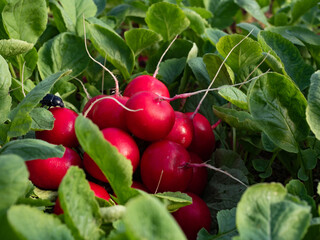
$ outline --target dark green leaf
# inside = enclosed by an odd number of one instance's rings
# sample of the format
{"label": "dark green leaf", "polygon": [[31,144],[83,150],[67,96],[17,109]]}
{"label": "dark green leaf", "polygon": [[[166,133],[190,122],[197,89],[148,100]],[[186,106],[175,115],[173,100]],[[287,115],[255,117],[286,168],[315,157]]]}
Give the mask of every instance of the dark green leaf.
{"label": "dark green leaf", "polygon": [[84,116],[79,116],[76,121],[75,128],[77,137],[83,149],[96,163],[105,175],[107,178],[120,203],[124,203],[134,196],[138,194],[137,190],[131,188],[132,182],[132,166],[129,160],[125,158],[122,154],[120,154],[116,147],[115,147],[105,140],[99,128],[88,119],[83,117]]}
{"label": "dark green leaf", "polygon": [[25,164],[24,165],[23,159],[17,155],[13,154],[2,155],[1,153],[0,160],[0,193],[1,197],[0,206],[0,215],[18,200],[18,198],[22,196],[25,192],[28,186],[28,171]]}
{"label": "dark green leaf", "polygon": [[258,34],[261,30],[260,28],[253,24],[244,22],[240,22],[242,23],[237,24],[237,26],[244,30],[246,30],[248,33],[252,31],[253,28],[253,32],[251,33],[253,37],[254,36],[256,39],[258,35]]}
{"label": "dark green leaf", "polygon": [[167,209],[171,212],[173,212],[177,210],[182,207],[186,206],[192,203],[192,198],[186,194],[185,193],[177,192],[165,192],[161,193],[157,193],[153,195],[162,200],[164,200],[164,202],[167,206]]}
{"label": "dark green leaf", "polygon": [[32,117],[32,122],[31,129],[36,131],[37,130],[50,130],[53,128],[55,119],[52,114],[51,112],[44,108],[34,108],[30,113],[31,119]]}
{"label": "dark green leaf", "polygon": [[58,26],[60,30],[64,30],[63,27],[70,31],[75,33],[79,36],[83,36],[83,17],[89,18],[95,16],[97,11],[97,7],[93,0],[61,0],[57,1],[53,0],[50,2],[55,5],[53,13],[56,18],[60,20],[60,25],[62,28]]}
{"label": "dark green leaf", "polygon": [[219,231],[216,238],[214,239],[222,240],[226,240],[231,238],[236,235],[237,235],[236,225],[235,221],[236,215],[236,208],[231,208],[233,209],[222,210],[217,213],[217,218],[219,229]]}
{"label": "dark green leaf", "polygon": [[291,23],[293,23],[295,22],[309,10],[318,4],[320,2],[317,0],[297,0],[292,3],[291,16]]}
{"label": "dark green leaf", "polygon": [[11,141],[6,144],[0,149],[0,153],[3,154],[15,154],[21,157],[25,161],[37,159],[45,159],[55,157],[62,157],[64,153],[65,150],[63,146],[59,145],[54,145],[38,139],[23,139],[19,140],[15,140]]}
{"label": "dark green leaf", "polygon": [[131,233],[135,238],[133,239],[151,239],[158,240],[169,239],[182,240],[186,239],[181,229],[178,225],[174,219],[168,212],[165,206],[160,201],[149,195],[139,196],[135,198],[128,202],[127,207],[126,213],[123,218],[123,221],[125,225],[127,232]]}
{"label": "dark green leaf", "polygon": [[33,44],[21,40],[11,39],[1,39],[0,42],[0,55],[7,58],[8,57],[10,57],[25,53],[32,49],[33,48]]}
{"label": "dark green leaf", "polygon": [[64,212],[64,218],[66,223],[71,230],[73,234],[76,239],[99,239],[102,235],[101,229],[99,227],[101,223],[101,217],[98,202],[96,201],[94,193],[91,189],[83,170],[77,167],[71,166],[64,177],[60,185],[58,190],[59,196],[59,200],[62,208]]}
{"label": "dark green leaf", "polygon": [[134,66],[134,55],[132,51],[120,36],[113,31],[107,28],[105,28],[96,24],[88,24],[88,29],[90,33],[90,39],[93,43],[94,47],[99,51],[99,53],[115,66],[117,68],[118,68],[124,77],[125,78],[129,78]]}
{"label": "dark green leaf", "polygon": [[306,111],[306,118],[309,125],[312,131],[315,135],[317,139],[320,139],[320,71],[316,71],[311,77],[311,83],[308,94],[308,103]]}
{"label": "dark green leaf", "polygon": [[60,221],[57,217],[42,212],[37,209],[27,206],[21,205],[11,207],[8,212],[8,218],[11,225],[19,234],[23,239],[32,240],[42,240],[44,239],[59,240],[63,239],[68,240],[74,239],[71,234],[69,229],[64,225]]}
{"label": "dark green leaf", "polygon": [[83,72],[87,66],[89,62],[89,58],[86,52],[84,44],[83,39],[77,36],[70,33],[62,33],[45,43],[39,50],[39,57],[38,68],[42,79],[46,78],[51,75],[59,71],[63,71],[68,69],[72,70],[71,76],[76,76]]}
{"label": "dark green leaf", "polygon": [[267,19],[261,9],[259,5],[256,1],[246,0],[235,0],[235,3],[241,8],[242,8],[252,15],[254,18],[258,20],[262,23],[266,25],[268,25],[268,23]]}
{"label": "dark green leaf", "polygon": [[4,8],[2,14],[3,22],[7,32],[10,38],[22,40],[34,44],[46,28],[47,20],[47,8],[45,0],[25,0],[23,1],[10,1]]}
{"label": "dark green leaf", "polygon": [[182,58],[178,59],[170,59],[165,61],[160,64],[160,68],[158,73],[158,77],[157,78],[163,81],[168,85],[174,82],[177,77],[182,73],[185,68],[186,64],[186,58]]}
{"label": "dark green leaf", "polygon": [[290,41],[284,38],[279,34],[267,31],[260,31],[258,35],[258,39],[264,51],[266,52],[270,51],[270,54],[276,58],[280,63],[282,66],[283,64],[284,73],[288,74],[299,87],[302,90],[308,87],[310,83],[310,78],[313,72],[314,72],[313,68],[309,65],[305,63],[298,50]]}
{"label": "dark green leaf", "polygon": [[220,38],[227,35],[226,33],[218,29],[210,28],[206,28],[205,31],[205,35],[211,43],[212,43],[215,47],[218,42]]}
{"label": "dark green leaf", "polygon": [[9,89],[11,85],[11,76],[8,65],[4,58],[0,55],[0,73],[1,71],[0,78],[0,103],[1,101],[0,108],[0,124],[4,122],[8,119],[8,115],[10,111],[11,106],[11,102],[12,100],[10,95],[9,94]]}
{"label": "dark green leaf", "polygon": [[147,48],[160,41],[162,38],[160,35],[153,31],[148,29],[138,28],[127,30],[124,34],[127,45],[132,49],[136,56],[143,50]]}
{"label": "dark green leaf", "polygon": [[231,150],[229,150],[220,148],[215,150],[214,155],[215,166],[218,167],[226,166],[226,167],[240,170],[246,175],[248,174],[248,170],[245,165],[244,162],[239,154]]}
{"label": "dark green leaf", "polygon": [[36,87],[31,90],[23,100],[23,101],[18,104],[18,106],[11,111],[9,116],[12,122],[8,134],[9,137],[14,137],[21,136],[25,134],[31,129],[32,119],[29,114],[39,103],[42,99],[50,90],[55,83],[57,81],[61,78],[67,75],[72,71],[68,70],[69,71],[59,72],[52,75],[40,82]]}
{"label": "dark green leaf", "polygon": [[306,232],[311,220],[310,207],[300,204],[290,200],[286,200],[287,194],[286,189],[281,185],[277,183],[262,183],[250,187],[243,195],[237,207],[236,218],[237,229],[238,229],[241,239],[289,239],[296,240],[301,239]]}
{"label": "dark green leaf", "polygon": [[226,108],[217,106],[214,106],[213,109],[215,115],[227,123],[231,126],[236,128],[243,129],[253,132],[259,132],[261,131],[259,126],[248,112],[243,111],[239,111],[235,109]]}
{"label": "dark green leaf", "polygon": [[154,31],[162,35],[164,41],[169,41],[173,39],[177,35],[181,33],[189,26],[190,22],[182,10],[176,5],[170,3],[162,2],[153,4],[149,9],[148,9],[145,20],[149,28]]}
{"label": "dark green leaf", "polygon": [[263,132],[277,145],[281,148],[289,152],[298,153],[299,145],[298,143],[306,138],[309,132],[309,128],[307,123],[305,114],[307,103],[303,95],[294,83],[288,78],[282,75],[275,73],[268,73],[253,82],[251,90],[248,95],[249,101],[249,109],[253,118],[259,125]]}
{"label": "dark green leaf", "polygon": [[[247,38],[238,46],[233,50],[226,62],[234,71],[238,71],[242,68],[255,64],[261,59],[262,55],[262,50],[259,43],[249,38]],[[225,58],[232,48],[245,37],[241,35],[234,34],[222,37],[220,39],[216,46],[220,54]]]}

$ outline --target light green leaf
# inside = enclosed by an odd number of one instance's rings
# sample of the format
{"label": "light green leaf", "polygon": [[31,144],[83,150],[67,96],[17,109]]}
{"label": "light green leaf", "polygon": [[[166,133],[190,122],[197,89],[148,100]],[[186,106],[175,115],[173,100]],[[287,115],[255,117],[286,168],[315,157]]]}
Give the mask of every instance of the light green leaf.
{"label": "light green leaf", "polygon": [[83,36],[83,16],[87,18],[96,16],[97,8],[93,0],[61,0],[57,1],[55,0],[51,0],[51,2],[55,7],[53,11],[54,17],[58,19],[58,27],[60,31],[67,29],[67,30],[75,33],[79,36]]}
{"label": "light green leaf", "polygon": [[11,76],[8,65],[4,58],[0,55],[0,73],[1,71],[0,78],[0,103],[1,101],[0,108],[0,124],[6,121],[8,117],[8,115],[10,111],[12,98],[9,94],[9,90],[11,85]]}
{"label": "light green leaf", "polygon": [[61,222],[58,218],[53,215],[47,214],[42,212],[36,208],[31,207],[22,205],[18,205],[10,208],[8,212],[8,219],[11,226],[16,230],[23,239],[32,240],[41,240],[45,239],[56,240],[62,240],[60,239],[70,240],[74,239],[71,234],[69,229],[63,224]]}
{"label": "light green leaf", "polygon": [[231,208],[233,209],[222,210],[217,213],[217,218],[219,229],[219,231],[215,239],[220,240],[225,240],[229,239],[238,234],[236,227],[235,218],[236,220],[236,208]]}
{"label": "light green leaf", "polygon": [[[218,55],[212,54],[205,54],[203,57],[203,61],[209,74],[210,80],[207,84],[207,86],[209,85],[214,78],[217,73],[223,61]],[[213,88],[220,87],[224,85],[230,85],[234,83],[235,78],[234,74],[232,70],[227,64],[223,64],[222,68],[221,68],[219,73],[214,82],[212,85]]]}
{"label": "light green leaf", "polygon": [[32,49],[33,48],[33,44],[21,40],[13,39],[1,39],[0,42],[0,55],[1,55],[6,58],[14,56],[25,53]]}
{"label": "light green leaf", "polygon": [[47,22],[47,8],[45,0],[21,0],[19,1],[10,1],[4,8],[2,13],[3,23],[8,34],[10,38],[22,40],[31,43],[35,44],[40,36],[46,28]]}
{"label": "light green leaf", "polygon": [[0,160],[0,193],[1,197],[0,206],[0,215],[18,200],[18,198],[22,196],[25,192],[28,186],[28,178],[29,174],[25,164],[24,165],[23,159],[17,155],[13,154],[2,155],[1,153]]}
{"label": "light green leaf", "polygon": [[206,23],[205,19],[204,19],[196,12],[192,10],[187,8],[183,8],[183,10],[188,19],[189,19],[190,23],[190,28],[195,32],[200,35],[204,33],[205,29]]}
{"label": "light green leaf", "polygon": [[64,212],[64,219],[69,228],[71,229],[76,239],[100,239],[102,236],[102,231],[99,227],[101,224],[101,217],[98,202],[96,201],[94,192],[92,191],[88,182],[86,179],[86,176],[83,170],[75,166],[71,166],[66,174],[63,179],[60,185],[58,190],[59,196],[59,200],[62,208]]}
{"label": "light green leaf", "polygon": [[88,29],[90,33],[90,39],[95,47],[103,57],[107,59],[113,65],[118,69],[119,69],[123,76],[127,79],[129,78],[134,66],[134,55],[132,51],[120,36],[114,32],[114,31],[96,24],[88,24]]}
{"label": "light green leaf", "polygon": [[301,90],[303,90],[309,86],[310,82],[310,78],[314,70],[310,65],[306,64],[300,54],[299,50],[288,40],[284,38],[279,34],[267,31],[260,31],[258,35],[258,40],[262,47],[265,52],[268,52],[278,60],[283,67],[283,73],[289,75],[294,82],[298,85]]}
{"label": "light green leaf", "polygon": [[25,134],[31,129],[32,119],[29,114],[39,103],[42,99],[50,90],[55,83],[57,81],[71,72],[72,71],[68,70],[63,72],[58,72],[48,77],[42,81],[26,95],[26,97],[10,112],[9,117],[12,122],[8,134],[9,137],[14,137],[21,136]]}
{"label": "light green leaf", "polygon": [[282,75],[275,73],[268,73],[259,78],[251,85],[252,87],[248,95],[249,110],[254,119],[259,125],[262,131],[277,145],[281,148],[289,152],[297,153],[299,149],[299,142],[305,139],[310,131],[306,119],[306,110],[307,102],[303,95],[294,83],[288,78]]}
{"label": "light green leaf", "polygon": [[59,145],[55,145],[48,143],[45,141],[37,139],[23,139],[19,140],[13,140],[4,145],[0,150],[0,154],[15,154],[21,157],[25,161],[37,159],[45,159],[55,157],[62,157],[64,153],[65,149],[63,146]]}
{"label": "light green leaf", "polygon": [[236,218],[237,229],[238,229],[241,239],[253,240],[282,239],[288,239],[297,240],[302,238],[306,232],[311,220],[310,207],[303,205],[291,200],[286,200],[287,194],[286,189],[281,184],[275,183],[262,183],[249,187],[243,195],[237,207]]}
{"label": "light green leaf", "polygon": [[161,35],[160,35],[153,31],[148,29],[138,28],[134,28],[125,32],[124,35],[127,45],[132,49],[136,56],[142,51],[147,48],[158,42],[162,39]]}
{"label": "light green leaf", "polygon": [[137,190],[131,188],[132,182],[132,176],[133,172],[131,163],[121,154],[119,152],[116,147],[115,147],[105,140],[99,128],[88,119],[83,117],[84,116],[79,116],[76,121],[75,125],[75,129],[77,137],[83,149],[96,163],[105,175],[108,180],[120,203],[125,203],[132,197],[138,194]]}
{"label": "light green leaf", "polygon": [[211,43],[212,43],[215,47],[218,42],[220,38],[227,35],[228,34],[218,29],[210,28],[206,28],[205,31],[205,35]]}
{"label": "light green leaf", "polygon": [[166,239],[185,240],[186,238],[183,233],[181,229],[178,225],[174,219],[168,212],[166,208],[160,201],[149,195],[145,195],[143,196],[139,196],[133,199],[128,202],[127,207],[126,213],[123,218],[123,220],[126,230],[132,234],[135,238],[133,239],[146,239],[161,240]]}
{"label": "light green leaf", "polygon": [[[256,64],[262,57],[262,50],[258,42],[255,41],[250,38],[247,38],[238,46],[233,50],[226,62],[234,71],[238,72],[241,68]],[[217,43],[216,47],[220,54],[225,58],[232,48],[244,38],[244,36],[236,34],[228,35],[220,38],[219,42]]]}
{"label": "light green leaf", "polygon": [[149,28],[154,31],[162,35],[164,41],[169,41],[173,39],[176,35],[180,34],[189,26],[190,22],[183,11],[177,5],[169,3],[163,2],[159,2],[161,3],[156,3],[152,5],[147,11],[145,20]]}
{"label": "light green leaf", "polygon": [[[250,32],[252,31],[251,35],[255,37],[256,39],[258,35],[258,34],[261,30],[260,28],[253,24],[244,22],[240,22],[242,23],[237,24],[237,26],[249,33]],[[253,32],[252,30],[253,28]]]}
{"label": "light green leaf", "polygon": [[245,110],[249,110],[248,109],[247,97],[245,93],[244,93],[239,89],[235,87],[230,86],[226,86],[222,88],[218,91],[218,92],[221,96],[236,106]]}
{"label": "light green leaf", "polygon": [[84,44],[83,39],[73,34],[65,32],[67,33],[62,33],[45,43],[39,50],[39,57],[38,68],[42,79],[46,78],[55,73],[59,71],[63,71],[68,69],[72,70],[71,76],[76,76],[83,72],[86,68],[89,62],[89,58],[86,52]]}
{"label": "light green leaf", "polygon": [[302,16],[306,13],[312,8],[316,6],[319,2],[318,0],[297,0],[292,3],[291,12],[291,23],[293,23],[295,22]]}
{"label": "light green leaf", "polygon": [[306,111],[306,118],[309,125],[312,131],[315,135],[317,139],[320,139],[320,71],[316,71],[311,77],[311,83],[308,94],[308,103]]}
{"label": "light green leaf", "polygon": [[44,108],[34,108],[30,113],[31,119],[32,117],[32,122],[31,129],[36,131],[39,130],[50,130],[53,128],[55,119],[52,114],[51,112]]}
{"label": "light green leaf", "polygon": [[247,11],[252,16],[259,21],[264,24],[267,25],[269,24],[266,17],[265,16],[261,9],[259,5],[256,1],[246,0],[235,0],[235,3],[240,7]]}
{"label": "light green leaf", "polygon": [[192,199],[188,194],[179,192],[164,192],[162,193],[158,193],[154,194],[154,196],[164,201],[164,202],[167,206],[167,209],[171,212],[175,211],[182,207],[192,204]]}

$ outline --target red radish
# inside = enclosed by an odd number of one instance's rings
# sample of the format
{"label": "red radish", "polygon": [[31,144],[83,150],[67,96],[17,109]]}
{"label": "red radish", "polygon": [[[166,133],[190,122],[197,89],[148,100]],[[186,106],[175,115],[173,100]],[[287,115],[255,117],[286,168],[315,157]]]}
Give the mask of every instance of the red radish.
{"label": "red radish", "polygon": [[[104,199],[107,201],[110,199],[110,196],[104,187],[102,187],[102,186],[90,181],[88,181],[89,184],[91,189],[94,193],[96,197]],[[58,197],[56,200],[56,203],[54,207],[53,212],[57,215],[63,214],[63,209],[61,207],[60,202]]]}
{"label": "red radish", "polygon": [[[98,125],[100,129],[108,128],[112,127],[119,128],[123,130],[127,130],[125,119],[124,115],[126,110],[120,105],[118,103],[111,99],[106,98],[96,103],[95,105],[90,112],[91,112],[91,117],[89,117],[94,123]],[[113,97],[117,100],[124,105],[125,105],[129,98],[127,97],[113,95],[109,97]]]}
{"label": "red radish", "polygon": [[[130,160],[133,167],[134,172],[138,166],[140,159],[140,155],[138,147],[136,143],[132,137],[126,132],[120,129],[116,128],[107,128],[102,130],[105,139],[118,149],[119,152],[123,155],[129,160]],[[92,176],[97,179],[104,182],[108,182],[107,179],[98,166],[90,156],[86,153],[84,153],[83,160],[84,167],[87,172]]]}
{"label": "red radish", "polygon": [[174,212],[172,214],[189,240],[197,240],[197,234],[201,228],[205,228],[208,232],[210,230],[211,220],[211,216],[210,211],[208,207],[204,201],[198,196],[192,193],[187,193],[192,199],[192,204],[181,208]]}
{"label": "red radish", "polygon": [[[199,156],[204,160],[208,160],[211,156],[215,148],[215,137],[208,119],[199,113],[196,113],[193,119],[194,132],[192,141],[189,147],[188,146],[188,150],[195,153]],[[185,114],[190,117],[194,114],[191,112],[187,113]]]}
{"label": "red radish", "polygon": [[[107,95],[98,95],[94,97],[88,100],[88,101],[85,105],[82,111],[83,115],[87,110],[96,100],[106,96]],[[92,109],[88,112],[87,116],[89,119],[93,119],[92,118],[93,109]]]}
{"label": "red radish", "polygon": [[190,163],[190,158],[189,154],[186,149],[179,144],[171,141],[166,140],[162,140],[151,144],[144,152],[142,157],[140,166],[142,182],[148,188],[150,192],[154,192],[159,191],[159,192],[170,191],[184,191],[188,186],[192,176],[192,169],[184,166],[188,163]]}
{"label": "red radish", "polygon": [[41,139],[50,143],[59,145],[60,143],[64,146],[72,148],[73,147],[78,147],[79,143],[76,136],[74,127],[76,118],[79,117],[77,113],[67,108],[54,107],[49,110],[53,115],[54,119],[55,118],[53,130],[36,131],[36,138]]}
{"label": "red radish", "polygon": [[130,97],[139,92],[144,91],[149,91],[154,93],[160,96],[166,97],[170,97],[170,95],[168,89],[164,83],[163,83],[159,80],[151,76],[147,75],[142,75],[133,79],[127,86],[124,91],[123,95],[129,97]]}
{"label": "red radish", "polygon": [[[190,182],[188,187],[186,191],[189,192],[191,192],[195,194],[200,195],[203,191],[207,183],[208,179],[208,172],[206,168],[204,167],[193,167],[193,174]],[[189,152],[191,163],[195,163],[202,164],[203,162],[201,158],[194,153],[193,152]]]}
{"label": "red radish", "polygon": [[145,91],[137,93],[130,98],[127,102],[126,107],[136,110],[139,109],[143,109],[140,111],[132,112],[127,110],[125,113],[126,124],[130,132],[134,134],[138,138],[148,141],[155,141],[163,138],[168,135],[172,128],[174,124],[175,116],[174,111],[170,104],[166,101],[161,100],[155,93]]}
{"label": "red radish", "polygon": [[29,172],[29,178],[33,183],[33,184],[42,189],[50,190],[54,190],[58,189],[59,185],[70,166],[75,165],[81,167],[82,165],[81,159],[79,155],[73,150],[67,147],[66,146],[64,156],[60,158],[54,157],[56,158],[41,159],[31,160],[26,162]]}
{"label": "red radish", "polygon": [[133,181],[131,187],[137,189],[142,190],[146,192],[148,192],[147,188],[141,183],[136,181]]}
{"label": "red radish", "polygon": [[191,143],[193,135],[193,125],[192,121],[189,116],[185,115],[184,113],[177,111],[175,111],[175,122],[170,132],[165,138],[165,139],[170,140],[176,142],[180,144],[184,147],[187,148]]}

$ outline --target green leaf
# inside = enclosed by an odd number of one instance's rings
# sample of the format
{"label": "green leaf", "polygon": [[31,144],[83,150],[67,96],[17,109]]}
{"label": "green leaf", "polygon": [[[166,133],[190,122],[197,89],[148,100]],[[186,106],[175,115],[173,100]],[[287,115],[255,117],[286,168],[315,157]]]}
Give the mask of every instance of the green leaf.
{"label": "green leaf", "polygon": [[36,131],[39,130],[49,130],[53,129],[55,119],[52,114],[51,112],[44,108],[34,108],[30,113],[31,119],[32,117],[32,122],[31,129]]}
{"label": "green leaf", "polygon": [[[260,60],[262,56],[262,50],[259,43],[249,38],[247,38],[238,46],[234,49],[228,58],[226,62],[234,71],[238,72],[241,68],[256,64]],[[220,54],[225,58],[232,48],[244,38],[244,36],[236,34],[228,35],[220,38],[220,39],[216,46]]]}
{"label": "green leaf", "polygon": [[0,78],[0,103],[1,101],[0,108],[0,124],[4,122],[8,119],[8,115],[10,111],[12,99],[10,95],[9,96],[9,91],[11,84],[11,76],[8,65],[4,58],[0,55],[0,73],[1,71]]}
{"label": "green leaf", "polygon": [[2,155],[1,153],[0,160],[0,193],[1,197],[0,206],[0,215],[18,200],[18,198],[22,196],[25,192],[28,186],[28,178],[29,174],[25,164],[24,165],[23,159],[17,155],[13,154]]}
{"label": "green leaf", "polygon": [[42,212],[35,208],[23,205],[10,207],[8,214],[8,219],[11,225],[15,230],[23,239],[32,240],[39,240],[46,239],[59,240],[61,239],[70,240],[74,239],[71,234],[69,229],[56,217]]}
{"label": "green leaf", "polygon": [[[210,80],[207,84],[209,85],[215,76],[221,65],[223,61],[218,55],[212,54],[205,54],[203,57],[203,61],[209,74]],[[232,70],[228,65],[224,64],[223,64],[222,68],[221,68],[219,73],[214,82],[212,85],[213,88],[220,87],[224,85],[230,85],[234,83],[234,74]]]}
{"label": "green leaf", "polygon": [[25,53],[32,49],[33,48],[33,44],[25,41],[14,39],[1,39],[0,42],[0,56],[1,54],[5,58],[14,56]]}
{"label": "green leaf", "polygon": [[125,203],[132,197],[138,194],[137,190],[131,188],[132,182],[132,176],[133,172],[131,162],[127,159],[121,154],[119,152],[116,147],[115,147],[105,140],[99,128],[88,119],[80,115],[77,119],[75,125],[75,129],[77,137],[83,149],[96,163],[107,178],[120,203]]}
{"label": "green leaf", "polygon": [[161,193],[158,193],[154,194],[154,196],[162,200],[164,200],[164,202],[167,206],[168,211],[173,212],[177,210],[182,207],[192,204],[192,199],[188,194],[179,192],[165,192]]}
{"label": "green leaf", "polygon": [[216,46],[216,45],[221,37],[228,35],[224,32],[218,29],[212,28],[206,28],[205,31],[205,35],[212,44],[212,45]]}
{"label": "green leaf", "polygon": [[46,28],[47,22],[47,8],[45,0],[22,0],[20,1],[10,1],[4,8],[2,13],[3,23],[8,34],[10,38],[22,40],[31,43],[35,44],[40,36]]}
{"label": "green leaf", "polygon": [[169,85],[173,83],[178,76],[182,73],[185,68],[186,64],[186,58],[181,58],[177,59],[169,59],[165,61],[163,61],[160,65],[160,67],[157,78],[165,82],[165,84]]}
{"label": "green leaf", "polygon": [[253,239],[257,240],[268,239],[288,239],[297,240],[302,238],[306,232],[311,220],[310,207],[308,206],[302,205],[291,200],[286,200],[287,194],[286,189],[281,184],[275,183],[262,183],[249,187],[243,195],[237,207],[236,218],[237,229],[238,229],[241,239]]}
{"label": "green leaf", "polygon": [[295,22],[302,16],[306,13],[312,8],[316,6],[319,2],[318,0],[297,0],[292,3],[291,12],[291,23],[293,23]]}
{"label": "green leaf", "polygon": [[98,202],[96,201],[94,192],[92,191],[88,182],[86,179],[86,176],[83,170],[77,167],[71,166],[66,174],[63,179],[60,185],[58,190],[59,196],[59,200],[62,208],[64,212],[64,219],[69,228],[71,229],[73,234],[76,239],[99,239],[102,235],[101,229],[99,227],[101,224],[101,217]]}
{"label": "green leaf", "polygon": [[168,212],[166,208],[160,201],[149,195],[145,195],[143,196],[139,196],[133,199],[128,202],[127,207],[126,213],[123,218],[123,220],[126,230],[130,233],[136,238],[133,239],[147,239],[160,240],[167,239],[184,240],[186,239],[181,229],[178,225],[174,219]]}
{"label": "green leaf", "polygon": [[169,3],[163,2],[159,2],[161,3],[156,3],[152,5],[147,11],[145,20],[149,28],[154,31],[158,33],[163,37],[164,41],[169,41],[173,39],[176,35],[180,34],[189,26],[190,22],[183,11],[176,5]]}
{"label": "green leaf", "polygon": [[226,167],[240,170],[246,175],[249,173],[248,170],[245,165],[244,162],[239,154],[231,150],[230,150],[219,148],[220,149],[216,149],[214,154],[215,164],[216,167],[221,167],[226,166]]}
{"label": "green leaf", "polygon": [[25,134],[30,130],[32,123],[32,119],[29,114],[39,103],[43,98],[50,90],[55,83],[57,81],[68,74],[72,71],[68,70],[70,71],[59,72],[52,75],[48,77],[42,81],[26,95],[26,97],[19,103],[17,107],[10,112],[9,117],[12,122],[8,134],[9,137],[16,137],[21,136]]}
{"label": "green leaf", "polygon": [[[255,36],[253,37],[257,38],[258,34],[261,30],[259,27],[253,24],[245,22],[240,22],[242,23],[237,24],[237,27],[239,27],[244,30],[245,30],[244,34],[249,33],[251,30],[252,32],[250,36]],[[252,30],[253,28],[253,32]]]}
{"label": "green leaf", "polygon": [[204,19],[196,12],[191,9],[185,8],[183,8],[183,10],[187,18],[189,19],[190,23],[190,28],[195,32],[200,35],[204,33],[205,29],[206,23],[205,19]]}
{"label": "green leaf", "polygon": [[237,232],[235,220],[236,218],[236,208],[231,208],[233,209],[222,210],[217,213],[217,218],[219,229],[219,231],[215,239],[221,240],[226,239],[226,240],[231,238],[236,235],[237,235],[238,232]]}
{"label": "green leaf", "polygon": [[239,9],[238,5],[233,1],[235,0],[223,0],[225,1],[217,0],[204,0],[203,2],[205,6],[206,9],[210,11],[213,15],[213,18],[209,19],[211,26],[213,26],[220,29],[224,29],[232,24],[234,21],[233,17],[237,14],[236,13]]}
{"label": "green leaf", "polygon": [[132,51],[120,36],[114,32],[114,31],[96,24],[88,24],[88,29],[90,33],[90,39],[95,47],[101,55],[109,61],[113,65],[118,69],[119,69],[123,76],[127,79],[129,78],[134,66],[134,55]]}
{"label": "green leaf", "polygon": [[243,129],[253,132],[259,132],[261,131],[259,126],[248,112],[243,111],[239,111],[235,109],[226,108],[217,106],[214,106],[213,109],[215,115],[231,126],[236,128]]}
{"label": "green leaf", "polygon": [[235,0],[235,2],[239,7],[244,9],[245,10],[252,16],[259,21],[264,24],[267,25],[269,24],[266,17],[265,16],[261,9],[259,5],[256,1],[246,0]]}
{"label": "green leaf", "polygon": [[317,139],[320,139],[320,87],[320,71],[316,71],[311,77],[311,82],[309,90],[307,99],[308,103],[306,111],[306,118],[309,125],[312,131],[315,135]]}
{"label": "green leaf", "polygon": [[299,50],[288,40],[284,38],[279,34],[267,31],[260,31],[258,35],[258,39],[264,51],[268,52],[278,60],[283,67],[283,73],[288,74],[294,82],[298,85],[301,90],[303,90],[309,86],[310,82],[310,78],[314,70],[310,65],[306,64],[300,54]]}
{"label": "green leaf", "polygon": [[162,40],[162,36],[153,31],[148,29],[138,28],[134,28],[129,30],[124,33],[125,40],[127,44],[132,50],[134,52],[135,56],[139,55],[143,50]]}
{"label": "green leaf", "polygon": [[48,143],[45,141],[37,139],[22,139],[20,140],[14,140],[9,142],[3,146],[0,150],[0,154],[15,154],[21,157],[25,161],[37,159],[45,159],[55,157],[62,157],[64,153],[65,149],[63,146],[59,145],[55,145]]}
{"label": "green leaf", "polygon": [[277,145],[281,148],[289,152],[297,153],[299,149],[299,142],[305,139],[309,132],[309,128],[306,119],[305,113],[307,104],[306,100],[303,95],[294,83],[288,78],[282,75],[275,73],[268,73],[259,78],[251,85],[252,87],[248,95],[249,109],[253,118],[259,125],[262,131]]}
{"label": "green leaf", "polygon": [[235,87],[230,86],[226,86],[222,88],[218,91],[218,92],[222,97],[236,106],[245,110],[249,110],[248,109],[247,97],[245,93],[244,93],[239,89]]}
{"label": "green leaf", "polygon": [[39,57],[38,68],[42,79],[46,78],[55,73],[59,71],[63,71],[68,69],[72,70],[71,76],[76,76],[82,73],[86,68],[89,62],[89,58],[86,52],[84,44],[83,39],[73,34],[65,32],[60,34],[54,38],[46,42],[39,50]]}
{"label": "green leaf", "polygon": [[83,17],[89,18],[95,16],[97,12],[97,7],[93,0],[50,0],[51,6],[54,6],[53,11],[54,18],[58,20],[58,28],[61,32],[67,30],[77,34],[79,36],[83,36]]}

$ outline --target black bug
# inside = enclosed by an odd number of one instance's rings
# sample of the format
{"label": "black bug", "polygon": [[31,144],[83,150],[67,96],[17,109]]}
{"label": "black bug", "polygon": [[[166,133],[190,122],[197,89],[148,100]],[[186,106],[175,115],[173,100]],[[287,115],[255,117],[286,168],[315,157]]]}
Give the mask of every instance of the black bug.
{"label": "black bug", "polygon": [[64,105],[63,100],[59,97],[53,94],[48,94],[39,102],[42,104],[41,107],[46,106],[48,106],[48,108],[52,107],[61,106],[59,107],[64,107]]}

